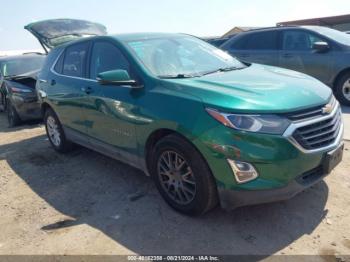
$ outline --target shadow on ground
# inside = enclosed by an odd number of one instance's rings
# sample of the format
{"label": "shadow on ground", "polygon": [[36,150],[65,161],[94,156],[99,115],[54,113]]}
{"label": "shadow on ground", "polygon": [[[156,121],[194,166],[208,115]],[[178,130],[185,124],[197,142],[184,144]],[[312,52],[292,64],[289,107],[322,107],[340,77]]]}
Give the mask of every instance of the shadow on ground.
{"label": "shadow on ground", "polygon": [[[42,120],[34,120],[22,122],[21,124],[15,127],[8,127],[8,125],[7,121],[3,120],[6,118],[3,116],[0,117],[3,119],[0,119],[5,121],[0,121],[0,133],[5,133],[9,132],[18,131],[26,129],[38,128],[37,127],[42,125]],[[2,111],[0,114],[3,114]]]}
{"label": "shadow on ground", "polygon": [[128,249],[140,254],[252,254],[267,255],[277,252],[305,234],[310,234],[319,224],[326,214],[325,206],[328,196],[328,186],[323,182],[285,202],[241,208],[229,213],[218,208],[202,217],[192,218],[178,214],[166,205],[158,194],[151,180],[138,170],[84,148],[78,148],[65,156],[57,153],[50,148],[45,136],[40,136],[0,146],[0,159],[5,159],[17,175],[24,180],[33,191],[51,206],[72,219],[62,221],[53,221],[49,224],[43,224],[41,230],[57,230],[85,223],[99,230]]}

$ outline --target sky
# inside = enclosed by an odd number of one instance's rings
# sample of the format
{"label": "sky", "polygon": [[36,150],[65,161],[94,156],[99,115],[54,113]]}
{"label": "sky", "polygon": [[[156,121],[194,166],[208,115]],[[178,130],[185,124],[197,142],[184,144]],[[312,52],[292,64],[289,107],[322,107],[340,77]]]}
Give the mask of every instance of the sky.
{"label": "sky", "polygon": [[30,33],[23,29],[24,25],[36,21],[58,18],[70,18],[83,19],[101,23],[107,27],[108,33],[113,34],[133,32],[178,32],[201,36],[219,36],[236,26],[274,26],[277,22],[326,16],[350,14],[350,7],[349,0],[248,0],[244,1],[240,0],[54,0],[0,0],[0,51],[9,50],[19,50],[39,49],[40,45]]}

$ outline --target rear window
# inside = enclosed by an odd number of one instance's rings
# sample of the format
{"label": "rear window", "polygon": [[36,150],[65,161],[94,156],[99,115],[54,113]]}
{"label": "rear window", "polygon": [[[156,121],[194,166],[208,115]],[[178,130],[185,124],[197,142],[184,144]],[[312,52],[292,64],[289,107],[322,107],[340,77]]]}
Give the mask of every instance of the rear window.
{"label": "rear window", "polygon": [[5,61],[3,61],[0,65],[0,70],[2,75],[5,76],[15,76],[24,74],[39,70],[42,66],[45,58],[45,56],[30,57],[26,57],[24,54],[23,57],[19,58],[12,59]]}
{"label": "rear window", "polygon": [[264,32],[250,33],[248,34],[243,36],[236,40],[236,41],[232,46],[232,48],[240,50],[273,50],[278,49],[277,40],[278,33],[275,31],[268,31]]}
{"label": "rear window", "polygon": [[87,53],[88,49],[88,42],[85,42],[81,43],[75,44],[66,48],[65,55],[63,65],[62,74],[69,76],[78,77],[83,77],[84,75],[84,67]]}

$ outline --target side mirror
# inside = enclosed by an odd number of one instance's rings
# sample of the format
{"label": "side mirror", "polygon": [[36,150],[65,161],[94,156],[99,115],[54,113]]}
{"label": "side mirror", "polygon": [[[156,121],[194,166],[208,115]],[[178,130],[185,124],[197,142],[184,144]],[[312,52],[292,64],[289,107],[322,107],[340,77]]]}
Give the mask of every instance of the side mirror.
{"label": "side mirror", "polygon": [[117,69],[119,70],[113,70],[99,73],[97,77],[97,80],[100,84],[105,85],[129,86],[137,88],[142,87],[135,80],[131,79],[127,71],[125,70],[121,70]]}
{"label": "side mirror", "polygon": [[313,44],[313,48],[312,46],[313,50],[314,50],[319,53],[323,53],[328,51],[330,48],[328,43],[326,42],[316,42]]}

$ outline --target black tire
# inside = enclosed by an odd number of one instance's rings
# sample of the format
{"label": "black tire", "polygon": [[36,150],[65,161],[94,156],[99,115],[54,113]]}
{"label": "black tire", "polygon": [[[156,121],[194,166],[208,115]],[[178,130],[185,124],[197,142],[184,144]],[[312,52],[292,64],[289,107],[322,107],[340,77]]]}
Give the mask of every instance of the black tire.
{"label": "black tire", "polygon": [[[172,134],[165,137],[158,142],[153,149],[149,164],[152,177],[160,193],[164,199],[171,207],[180,212],[189,215],[201,215],[213,208],[218,204],[218,198],[215,180],[205,160],[192,144],[191,144],[185,139],[177,135]],[[188,171],[192,172],[192,178],[191,183],[196,182],[192,189],[195,188],[195,193],[190,195],[194,199],[188,198],[189,203],[179,203],[180,198],[185,197],[183,188],[181,189],[182,195],[179,191],[175,190],[175,185],[170,185],[167,190],[161,180],[164,182],[163,177],[167,177],[169,176],[160,175],[159,168],[163,156],[169,152],[176,154],[185,161],[185,172]],[[177,182],[183,187],[183,183],[188,183],[183,181]],[[178,200],[173,200],[176,194],[179,198]],[[178,174],[177,176],[183,179],[183,176]],[[188,188],[192,184],[187,184],[186,188]],[[172,181],[172,178],[169,178],[168,183]],[[180,160],[180,166],[183,161]],[[171,194],[175,192],[176,191],[175,195]]]}
{"label": "black tire", "polygon": [[[350,106],[350,72],[344,74],[337,82],[335,86],[334,93],[339,102],[343,105],[345,105]],[[348,87],[345,87],[346,84],[348,84]],[[345,95],[348,94],[348,96]]]}
{"label": "black tire", "polygon": [[0,90],[0,112],[5,112],[6,107],[5,103],[5,99],[2,93],[1,92]]}
{"label": "black tire", "polygon": [[21,120],[15,108],[9,100],[8,99],[6,108],[7,114],[7,118],[9,127],[14,127],[20,124],[21,122]]}
{"label": "black tire", "polygon": [[[48,108],[45,112],[44,117],[44,122],[47,135],[48,139],[49,139],[50,143],[55,150],[60,153],[65,153],[71,151],[73,148],[73,143],[66,139],[66,137],[64,131],[60,122],[57,116],[52,109]],[[55,132],[54,136],[50,130],[53,128],[49,126],[52,125],[53,120],[56,126]],[[58,140],[56,135],[57,133],[59,138]]]}

